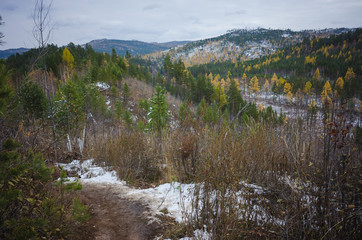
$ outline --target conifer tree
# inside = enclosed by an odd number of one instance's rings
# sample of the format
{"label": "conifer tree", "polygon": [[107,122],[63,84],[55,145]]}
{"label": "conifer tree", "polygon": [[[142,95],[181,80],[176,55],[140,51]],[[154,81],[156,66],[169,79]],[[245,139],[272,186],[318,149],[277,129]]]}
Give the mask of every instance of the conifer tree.
{"label": "conifer tree", "polygon": [[323,89],[321,95],[321,99],[323,104],[330,103],[331,103],[331,101],[332,89],[330,84],[328,80],[327,80],[324,86],[323,85]]}
{"label": "conifer tree", "polygon": [[155,131],[159,133],[166,127],[166,122],[169,117],[168,110],[168,105],[166,99],[165,93],[165,89],[160,87],[161,86],[156,86],[155,90],[156,90],[155,94],[151,100],[151,106],[150,111],[148,114],[149,128],[151,131]]}
{"label": "conifer tree", "polygon": [[319,68],[317,68],[313,76],[313,80],[315,81],[320,80],[320,75]]}
{"label": "conifer tree", "polygon": [[255,93],[256,93],[260,92],[260,88],[258,80],[259,79],[255,76],[250,80],[249,87],[250,92]]}
{"label": "conifer tree", "polygon": [[346,82],[350,82],[351,80],[355,78],[356,74],[354,73],[353,68],[350,67],[350,69],[349,67],[344,78]]}
{"label": "conifer tree", "polygon": [[230,114],[231,115],[233,116],[238,113],[239,110],[244,106],[244,102],[242,98],[239,90],[235,81],[231,81],[231,83],[228,91],[227,94],[228,107]]}

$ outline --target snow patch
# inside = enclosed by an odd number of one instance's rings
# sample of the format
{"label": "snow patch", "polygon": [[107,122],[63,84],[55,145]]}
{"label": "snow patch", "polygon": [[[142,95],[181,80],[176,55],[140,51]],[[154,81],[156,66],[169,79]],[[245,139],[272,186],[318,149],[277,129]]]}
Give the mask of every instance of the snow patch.
{"label": "snow patch", "polygon": [[111,86],[104,82],[98,82],[95,84],[99,89],[99,90],[103,91],[109,89],[110,87]]}

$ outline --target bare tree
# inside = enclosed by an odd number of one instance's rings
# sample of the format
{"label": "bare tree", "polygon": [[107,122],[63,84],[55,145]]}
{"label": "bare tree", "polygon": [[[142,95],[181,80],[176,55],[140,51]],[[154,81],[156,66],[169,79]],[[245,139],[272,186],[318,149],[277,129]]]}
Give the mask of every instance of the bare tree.
{"label": "bare tree", "polygon": [[[0,34],[0,45],[1,45],[5,42],[1,39],[4,38],[4,35],[1,31]],[[0,16],[0,26],[4,24],[4,22],[2,20],[2,16]]]}
{"label": "bare tree", "polygon": [[47,67],[45,59],[47,52],[47,48],[48,42],[50,38],[52,30],[52,26],[50,24],[50,13],[52,1],[48,4],[44,4],[44,0],[37,0],[34,10],[33,18],[34,22],[33,35],[36,40],[38,44],[40,53],[39,52],[39,57],[43,62],[43,77],[45,81],[47,97],[48,97],[50,105],[50,115],[52,123],[52,127],[54,143],[56,157],[57,159],[57,147],[56,128],[54,118],[54,114],[52,101],[50,92],[49,87],[49,83]]}

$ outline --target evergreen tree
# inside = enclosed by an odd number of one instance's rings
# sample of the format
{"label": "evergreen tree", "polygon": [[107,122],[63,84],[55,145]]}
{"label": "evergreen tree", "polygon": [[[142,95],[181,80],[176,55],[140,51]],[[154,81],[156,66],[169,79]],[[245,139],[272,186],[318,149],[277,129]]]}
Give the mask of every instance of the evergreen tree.
{"label": "evergreen tree", "polygon": [[231,81],[231,83],[227,93],[228,107],[231,116],[232,116],[236,115],[238,112],[245,104],[243,100],[235,82],[236,81]]}
{"label": "evergreen tree", "polygon": [[170,55],[168,53],[165,57],[163,66],[164,68],[166,80],[170,80],[172,78],[173,66]]}
{"label": "evergreen tree", "polygon": [[130,89],[127,83],[124,83],[124,85],[122,91],[125,103],[126,101],[127,103],[127,101],[130,96]]}
{"label": "evergreen tree", "polygon": [[160,87],[161,86],[156,86],[155,90],[156,90],[155,94],[151,100],[151,106],[149,114],[148,112],[149,129],[156,132],[161,133],[161,132],[166,126],[166,122],[169,117],[168,110],[168,104],[166,100],[165,91],[165,89]]}
{"label": "evergreen tree", "polygon": [[10,79],[10,72],[7,68],[5,64],[4,65],[3,60],[0,60],[0,117],[1,119],[4,115],[7,108],[7,105],[10,98],[12,94],[12,90],[10,86],[9,87],[8,82]]}

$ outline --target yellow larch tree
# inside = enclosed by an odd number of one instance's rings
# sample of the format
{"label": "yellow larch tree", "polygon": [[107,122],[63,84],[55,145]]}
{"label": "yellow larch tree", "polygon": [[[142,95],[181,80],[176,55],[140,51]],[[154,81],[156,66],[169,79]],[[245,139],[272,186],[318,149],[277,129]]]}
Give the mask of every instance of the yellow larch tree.
{"label": "yellow larch tree", "polygon": [[277,82],[277,86],[279,87],[284,85],[286,81],[284,78],[280,77]]}
{"label": "yellow larch tree", "polygon": [[348,82],[355,78],[356,74],[354,72],[352,67],[348,68],[348,69],[344,78],[346,82]]}
{"label": "yellow larch tree", "polygon": [[323,89],[321,95],[321,99],[323,104],[330,103],[331,103],[332,89],[330,84],[328,80],[327,80],[324,86],[323,85]]}
{"label": "yellow larch tree", "polygon": [[286,82],[284,86],[284,90],[283,88],[284,93],[288,100],[292,102],[293,100],[293,93],[291,92],[292,88],[291,84],[287,82]]}
{"label": "yellow larch tree", "polygon": [[234,81],[236,85],[238,90],[240,90],[240,83],[237,78],[234,78]]}
{"label": "yellow larch tree", "polygon": [[215,88],[214,86],[214,92],[212,96],[212,99],[220,104],[219,105],[220,108],[227,104],[227,97],[225,93],[224,89],[221,84],[220,82]]}
{"label": "yellow larch tree", "polygon": [[255,75],[250,81],[249,85],[249,89],[251,93],[256,93],[260,92],[260,88],[259,84],[258,79]]}
{"label": "yellow larch tree", "polygon": [[263,110],[264,109],[262,104],[261,102],[258,106],[258,110],[259,112]]}
{"label": "yellow larch tree", "polygon": [[335,93],[336,95],[340,95],[343,89],[344,82],[342,77],[339,77],[336,82],[335,87]]}
{"label": "yellow larch tree", "polygon": [[320,80],[320,75],[319,68],[317,68],[313,76],[313,80]]}
{"label": "yellow larch tree", "polygon": [[74,67],[74,58],[72,54],[70,53],[69,49],[65,47],[63,51],[62,58],[64,65],[64,70],[63,81],[65,81],[66,82],[70,77],[71,72]]}
{"label": "yellow larch tree", "polygon": [[274,83],[278,81],[278,78],[275,72],[271,79],[271,84],[274,85]]}
{"label": "yellow larch tree", "polygon": [[74,59],[73,55],[72,55],[67,47],[65,47],[63,51],[62,59],[65,65],[66,65],[71,69],[75,68],[74,67]]}
{"label": "yellow larch tree", "polygon": [[312,93],[312,83],[309,81],[307,81],[304,88],[303,92],[308,96],[310,96]]}

